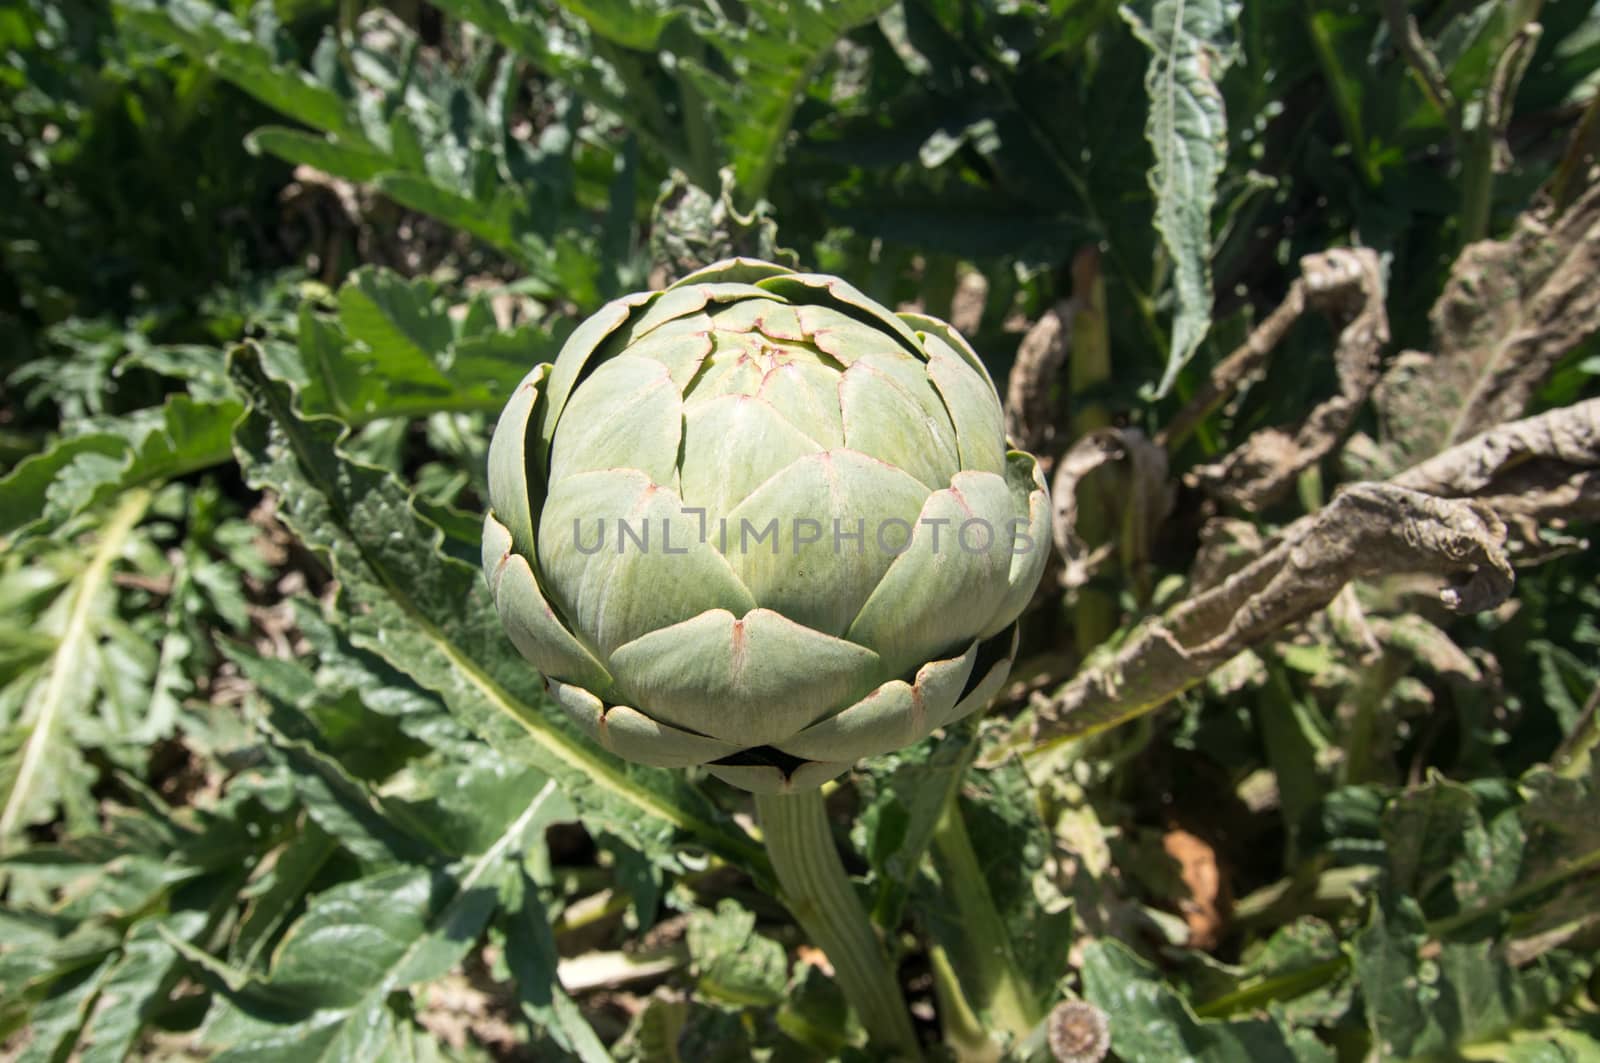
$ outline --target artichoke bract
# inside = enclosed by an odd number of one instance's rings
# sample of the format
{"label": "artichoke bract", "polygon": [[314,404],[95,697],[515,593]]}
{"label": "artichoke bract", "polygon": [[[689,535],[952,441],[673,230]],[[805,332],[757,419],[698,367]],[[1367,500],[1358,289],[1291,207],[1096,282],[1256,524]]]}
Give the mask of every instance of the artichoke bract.
{"label": "artichoke bract", "polygon": [[799,273],[765,262],[735,258],[693,273],[667,288],[614,300],[577,328],[552,364],[540,364],[520,383],[497,424],[489,454],[490,511],[485,520],[482,563],[506,632],[568,713],[602,746],[629,760],[666,767],[700,765],[734,785],[761,792],[809,789],[863,758],[903,747],[983,706],[1004,682],[1017,647],[1016,621],[1040,580],[1049,540],[1047,491],[1033,457],[1007,448],[998,394],[981,361],[950,326],[923,315],[893,313],[836,277]]}

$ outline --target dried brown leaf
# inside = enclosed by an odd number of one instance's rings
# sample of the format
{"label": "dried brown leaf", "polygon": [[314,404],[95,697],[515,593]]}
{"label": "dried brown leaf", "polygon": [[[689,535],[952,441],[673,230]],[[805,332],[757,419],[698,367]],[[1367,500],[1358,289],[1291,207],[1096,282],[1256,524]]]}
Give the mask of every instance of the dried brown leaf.
{"label": "dried brown leaf", "polygon": [[1056,465],[1051,490],[1053,509],[1052,527],[1054,543],[1065,564],[1060,576],[1061,587],[1071,590],[1086,584],[1113,551],[1115,543],[1105,543],[1092,550],[1077,533],[1078,487],[1094,471],[1123,457],[1124,452],[1115,429],[1091,433],[1081,438],[1063,455]]}
{"label": "dried brown leaf", "polygon": [[[1118,539],[1090,546],[1078,533],[1079,491],[1088,476],[1107,465],[1121,465],[1121,480],[1114,494],[1119,512],[1105,514],[1102,523],[1124,528],[1123,543],[1131,533],[1144,541],[1172,509],[1173,497],[1165,451],[1136,429],[1107,428],[1082,436],[1058,461],[1052,481],[1054,542],[1065,564],[1059,580],[1068,591],[1083,586],[1116,550]],[[1104,503],[1112,492],[1100,492],[1099,502]]]}
{"label": "dried brown leaf", "polygon": [[1187,478],[1215,496],[1254,512],[1277,500],[1290,488],[1298,474],[1322,458],[1342,440],[1378,379],[1382,349],[1389,342],[1389,325],[1384,303],[1384,288],[1378,256],[1368,248],[1335,249],[1301,259],[1302,274],[1285,305],[1299,301],[1326,314],[1341,327],[1333,353],[1340,391],[1316,406],[1300,426],[1292,430],[1272,426],[1257,432],[1219,462],[1193,469]]}
{"label": "dried brown leaf", "polygon": [[1392,479],[1396,485],[1444,497],[1471,497],[1507,516],[1537,519],[1600,519],[1600,397],[1525,419],[1503,424],[1415,466]]}
{"label": "dried brown leaf", "polygon": [[1492,513],[1472,502],[1441,499],[1393,485],[1362,483],[1343,490],[1323,509],[1285,528],[1260,556],[1215,587],[1185,601],[1135,631],[1110,663],[1079,674],[1053,698],[1038,705],[1034,727],[1035,740],[1096,732],[1155,709],[1237,654],[1327,605],[1347,582],[1401,573],[1443,576],[1450,581],[1439,597],[1452,611],[1469,612],[1495,607],[1509,595],[1514,578],[1503,549],[1506,528]]}
{"label": "dried brown leaf", "polygon": [[1391,469],[1404,468],[1521,414],[1533,394],[1561,358],[1600,327],[1600,285],[1594,282],[1600,267],[1600,185],[1592,186],[1559,215],[1548,204],[1521,215],[1508,238],[1474,243],[1464,250],[1430,316],[1438,353],[1407,352],[1397,358],[1376,389],[1383,447]]}
{"label": "dried brown leaf", "polygon": [[1021,342],[1008,381],[1005,409],[1007,434],[1017,448],[1039,455],[1048,455],[1053,449],[1058,423],[1065,420],[1058,393],[1070,347],[1071,321],[1077,309],[1072,299],[1058,301],[1028,329]]}

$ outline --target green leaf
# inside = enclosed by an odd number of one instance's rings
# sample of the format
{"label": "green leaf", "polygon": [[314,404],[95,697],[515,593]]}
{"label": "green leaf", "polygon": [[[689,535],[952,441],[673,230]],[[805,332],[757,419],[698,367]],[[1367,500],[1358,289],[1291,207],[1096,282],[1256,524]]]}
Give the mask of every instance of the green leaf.
{"label": "green leaf", "polygon": [[[401,867],[342,884],[317,895],[278,946],[270,975],[264,981],[228,975],[221,989],[229,1005],[207,1024],[206,1041],[225,1050],[223,1058],[295,1059],[306,1053],[355,1060],[385,1058],[399,1021],[388,1000],[393,992],[444,976],[478,941],[495,909],[504,876],[515,873],[516,864],[556,791],[550,783],[482,854],[447,871]],[[275,1012],[256,1006],[263,999],[276,1003]]]}
{"label": "green leaf", "polygon": [[1408,790],[1397,796],[1385,810],[1382,826],[1385,845],[1389,855],[1390,872],[1396,889],[1419,898],[1425,897],[1442,876],[1447,875],[1455,858],[1463,847],[1479,850],[1486,848],[1486,840],[1474,795],[1465,787],[1437,777],[1424,787]]}
{"label": "green leaf", "polygon": [[933,745],[923,743],[891,755],[872,759],[862,767],[872,782],[869,801],[857,820],[868,841],[863,847],[877,876],[877,892],[872,908],[873,921],[884,928],[898,925],[941,816],[955,795],[978,749],[973,733],[964,728],[952,728]]}
{"label": "green leaf", "polygon": [[122,437],[107,432],[66,437],[49,448],[26,458],[0,480],[0,535],[9,536],[44,519],[51,488],[64,469],[85,457],[112,460],[126,453],[127,445]]}
{"label": "green leaf", "polygon": [[231,954],[246,967],[253,967],[261,951],[273,940],[299,905],[314,879],[337,850],[338,845],[332,836],[312,822],[299,831],[278,851],[266,876],[257,883],[253,883],[248,908],[233,940]]}
{"label": "green leaf", "polygon": [[1277,929],[1250,957],[1242,968],[1227,968],[1227,982],[1213,991],[1197,1011],[1203,1018],[1230,1016],[1268,1005],[1287,1022],[1297,1025],[1333,1026],[1349,1012],[1354,991],[1346,974],[1348,957],[1342,952],[1341,943],[1327,923],[1311,917],[1302,917]]}
{"label": "green leaf", "polygon": [[1435,1053],[1452,1056],[1458,1047],[1496,1038],[1549,1012],[1588,974],[1586,965],[1555,963],[1544,957],[1520,971],[1510,965],[1492,940],[1443,943],[1424,952],[1430,937],[1416,901],[1384,892],[1375,900],[1367,925],[1352,941],[1353,966],[1373,1040],[1381,1058],[1404,1058]]}
{"label": "green leaf", "polygon": [[318,129],[359,137],[359,129],[348,116],[346,101],[333,92],[317,84],[297,70],[269,65],[259,53],[245,54],[224,53],[213,58],[212,62],[219,74],[271,108]]}
{"label": "green leaf", "polygon": [[689,5],[668,0],[562,0],[562,6],[580,17],[600,35],[625,47],[640,51],[653,51],[665,26],[681,12],[692,10]]}
{"label": "green leaf", "polygon": [[453,340],[447,333],[450,324],[445,312],[431,305],[424,282],[407,283],[387,271],[363,269],[339,293],[341,316],[337,322],[305,306],[300,311],[298,328],[299,354],[305,377],[300,399],[306,412],[334,414],[352,426],[390,418],[417,418],[443,412],[496,414],[521,379],[536,363],[553,359],[571,326],[565,318]]}
{"label": "green leaf", "polygon": [[1153,52],[1144,83],[1150,104],[1145,134],[1156,157],[1149,178],[1156,205],[1155,223],[1172,262],[1176,305],[1167,364],[1154,396],[1164,396],[1206,336],[1212,317],[1211,250],[1211,212],[1217,199],[1217,183],[1227,159],[1227,123],[1223,97],[1217,85],[1238,54],[1230,35],[1241,5],[1229,0],[1142,0],[1119,9],[1135,34]]}
{"label": "green leaf", "polygon": [[354,140],[361,139],[358,125],[350,120],[351,108],[340,94],[314,81],[298,69],[278,64],[273,54],[253,37],[228,11],[196,0],[172,0],[160,5],[145,0],[123,0],[117,5],[121,21],[153,36],[175,44],[266,105],[319,130],[342,133]]}
{"label": "green leaf", "polygon": [[612,1057],[573,1001],[562,988],[557,972],[559,958],[547,915],[534,882],[524,872],[506,889],[506,962],[515,981],[521,1009],[534,1028],[543,1033],[584,1063],[610,1063]]}
{"label": "green leaf", "polygon": [[1600,681],[1600,668],[1587,665],[1573,652],[1546,639],[1529,642],[1528,649],[1536,658],[1539,668],[1540,689],[1547,707],[1555,716],[1563,733],[1571,733],[1581,718],[1586,698]]}
{"label": "green leaf", "polygon": [[244,144],[254,154],[269,153],[294,164],[306,165],[333,176],[356,182],[369,182],[396,166],[389,155],[364,146],[346,144],[329,137],[319,136],[288,128],[272,126],[258,129],[248,135]]}
{"label": "green leaf", "polygon": [[480,238],[491,246],[515,256],[525,253],[518,236],[521,209],[514,191],[505,187],[490,203],[482,203],[443,186],[427,176],[389,171],[378,176],[373,182],[377,188],[400,205],[429,215]]}
{"label": "green leaf", "polygon": [[477,544],[442,541],[441,531],[414,508],[407,492],[389,473],[353,462],[336,449],[346,430],[332,419],[305,417],[297,410],[292,387],[266,376],[257,353],[245,346],[234,353],[233,372],[250,397],[253,407],[236,432],[236,446],[249,481],[279,493],[282,517],[310,547],[329,558],[345,593],[362,612],[351,620],[352,640],[442,697],[455,714],[509,758],[535,766],[558,780],[592,830],[613,833],[658,859],[673,861],[680,830],[760,873],[766,861],[758,847],[674,773],[621,764],[587,742],[544,701],[540,680],[508,643],[475,563]]}
{"label": "green leaf", "polygon": [[93,805],[82,755],[69,730],[76,718],[90,711],[98,690],[95,656],[105,620],[113,568],[151,500],[147,492],[131,491],[103,526],[93,552],[46,622],[56,646],[36,677],[28,674],[14,682],[28,685],[20,717],[3,736],[0,763],[0,848],[5,848],[24,827],[50,821],[64,805],[70,823],[80,823],[90,816]]}
{"label": "green leaf", "polygon": [[687,943],[699,977],[699,987],[703,992],[736,1005],[770,1007],[782,1002],[788,977],[786,952],[777,942],[755,932],[755,916],[732,899],[725,898],[718,902],[715,914],[702,910],[691,913],[687,933]]}
{"label": "green leaf", "polygon": [[437,361],[455,337],[448,315],[433,303],[433,285],[424,278],[409,282],[388,270],[365,267],[358,269],[340,289],[338,298],[341,322],[349,336],[368,345],[386,371],[405,371],[447,390],[451,383],[437,370]]}
{"label": "green leaf", "polygon": [[144,920],[132,928],[116,962],[101,985],[95,1007],[81,1035],[77,1059],[84,1063],[121,1063],[130,1053],[151,1012],[164,1001],[161,991],[178,962],[177,952],[157,933],[155,920]]}
{"label": "green leaf", "polygon": [[1154,970],[1123,944],[1110,940],[1091,941],[1084,949],[1083,981],[1085,998],[1108,1014],[1111,1025],[1113,1051],[1123,1060],[1179,1059],[1220,1063],[1262,1059],[1331,1062],[1337,1057],[1308,1030],[1287,1031],[1276,1019],[1199,1020],[1180,996],[1162,982]]}
{"label": "green leaf", "polygon": [[243,409],[235,400],[198,401],[185,394],[175,394],[161,406],[119,418],[90,422],[79,435],[66,437],[49,450],[22,463],[0,482],[0,536],[29,535],[53,526],[133,488],[150,486],[228,461],[231,429]]}
{"label": "green leaf", "polygon": [[30,1039],[14,1058],[17,1063],[51,1063],[55,1060],[67,1057],[74,1045],[97,995],[116,963],[116,957],[109,956],[80,974],[77,978],[62,978],[52,989],[51,993],[31,1011],[29,1025]]}
{"label": "green leaf", "polygon": [[824,4],[797,5],[786,0],[753,0],[745,5],[746,18],[740,23],[711,19],[696,28],[734,72],[733,78],[721,77],[690,55],[677,61],[716,113],[735,176],[735,190],[750,207],[766,193],[799,103],[820,62],[846,34],[878,17],[892,5],[888,0],[837,0]]}

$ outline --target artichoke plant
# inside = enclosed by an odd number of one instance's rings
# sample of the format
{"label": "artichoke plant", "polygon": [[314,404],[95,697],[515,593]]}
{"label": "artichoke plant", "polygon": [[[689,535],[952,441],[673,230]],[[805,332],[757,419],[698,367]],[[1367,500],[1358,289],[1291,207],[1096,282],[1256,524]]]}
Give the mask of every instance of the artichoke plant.
{"label": "artichoke plant", "polygon": [[1039,581],[1049,542],[1047,490],[1032,456],[1007,448],[998,394],[981,361],[950,326],[923,315],[891,312],[837,277],[800,273],[762,261],[735,258],[693,273],[667,288],[614,300],[577,328],[552,364],[540,364],[522,381],[498,421],[489,455],[490,512],[485,521],[482,563],[504,626],[519,651],[545,676],[552,695],[597,742],[626,759],[661,766],[698,765],[745,789],[766,793],[808,790],[862,758],[900,748],[982,706],[1006,679],[1017,645],[1016,621]]}

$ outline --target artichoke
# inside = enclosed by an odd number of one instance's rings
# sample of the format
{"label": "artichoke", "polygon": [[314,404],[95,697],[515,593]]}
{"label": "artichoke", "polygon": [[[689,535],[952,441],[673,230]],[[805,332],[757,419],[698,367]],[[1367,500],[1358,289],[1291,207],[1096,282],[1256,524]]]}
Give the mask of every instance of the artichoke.
{"label": "artichoke", "polygon": [[1032,456],[1007,449],[997,391],[980,360],[948,324],[917,314],[894,314],[840,279],[734,258],[698,271],[659,292],[636,293],[611,302],[577,328],[552,364],[539,364],[520,383],[497,424],[489,454],[490,511],[485,520],[482,562],[502,623],[514,645],[545,678],[552,696],[595,741],[625,759],[660,766],[700,766],[736,786],[767,793],[811,789],[861,758],[901,748],[983,706],[1004,682],[1017,647],[1016,620],[1038,584],[1049,542],[1047,489]]}

